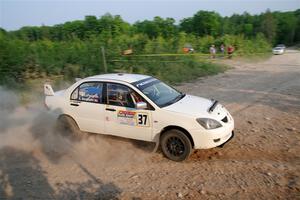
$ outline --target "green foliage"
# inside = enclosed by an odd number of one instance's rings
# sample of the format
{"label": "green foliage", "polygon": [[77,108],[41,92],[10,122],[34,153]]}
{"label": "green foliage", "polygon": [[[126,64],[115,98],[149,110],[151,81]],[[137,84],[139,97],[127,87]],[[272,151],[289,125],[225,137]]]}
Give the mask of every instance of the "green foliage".
{"label": "green foliage", "polygon": [[299,16],[297,17],[296,13],[292,12],[287,12],[283,15],[280,13],[275,13],[275,16],[278,22],[277,26],[280,28],[276,31],[277,37],[277,39],[278,43],[291,44],[295,43],[296,41],[299,42],[299,40],[295,40],[295,35],[300,34],[295,31],[299,30],[299,26],[296,26],[300,24],[299,22],[300,18]]}
{"label": "green foliage", "polygon": [[220,73],[218,72],[223,72],[226,68],[225,66],[217,64],[202,60],[201,62],[198,61],[191,56],[179,57],[181,56],[157,56],[153,57],[149,56],[141,56],[137,57],[126,57],[121,60],[114,62],[111,66],[113,69],[122,72],[146,74],[154,76],[158,78],[166,81],[170,83],[180,83],[180,82],[192,80],[200,76],[210,75]]}
{"label": "green foliage", "polygon": [[[101,47],[105,48],[106,59],[108,63],[108,71],[113,72],[117,70],[150,74],[171,82],[178,82],[191,79],[201,75],[219,72],[222,68],[211,63],[205,62],[192,55],[174,56],[146,57],[137,55],[150,54],[183,54],[182,47],[192,46],[197,54],[208,53],[210,45],[215,44],[218,52],[221,44],[235,46],[236,54],[241,55],[259,53],[264,53],[270,51],[272,44],[278,43],[291,44],[300,42],[300,9],[293,12],[273,12],[267,11],[259,15],[251,15],[245,12],[241,15],[235,14],[229,17],[221,17],[217,12],[199,11],[194,16],[181,20],[180,24],[176,26],[174,18],[167,18],[155,17],[151,20],[139,21],[132,25],[126,22],[118,15],[106,14],[100,17],[92,16],[86,16],[84,20],[78,20],[52,26],[30,27],[24,27],[16,31],[6,31],[0,27],[0,84],[12,85],[19,85],[29,79],[63,76],[66,80],[75,77],[83,77],[104,72]],[[122,52],[128,49],[133,49],[133,56],[122,56]]]}
{"label": "green foliage", "polygon": [[300,9],[299,9],[294,12],[296,21],[297,21],[297,24],[295,30],[295,34],[294,41],[298,41],[299,44],[300,40]]}
{"label": "green foliage", "polygon": [[266,13],[262,15],[262,19],[261,28],[260,26],[261,31],[266,37],[269,42],[272,43],[275,41],[277,26],[277,22],[273,15],[272,14],[268,9]]}
{"label": "green foliage", "polygon": [[198,35],[198,36],[202,36],[209,35],[216,36],[220,35],[221,27],[221,18],[219,14],[214,12],[204,11],[199,11],[192,18],[182,19],[181,24],[182,30],[188,32],[192,32]]}
{"label": "green foliage", "polygon": [[145,20],[141,22],[140,21],[136,22],[133,26],[135,28],[135,32],[138,33],[146,34],[151,39],[161,36],[165,38],[169,38],[173,36],[177,33],[177,28],[174,23],[175,23],[175,20],[172,18],[168,18],[164,19],[160,17],[156,16],[157,17],[154,17],[153,21]]}

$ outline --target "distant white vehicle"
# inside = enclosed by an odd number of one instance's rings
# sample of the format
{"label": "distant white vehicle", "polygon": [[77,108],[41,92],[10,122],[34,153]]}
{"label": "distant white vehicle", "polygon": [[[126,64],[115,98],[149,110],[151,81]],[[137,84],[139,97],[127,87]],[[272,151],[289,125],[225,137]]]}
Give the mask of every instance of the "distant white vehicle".
{"label": "distant white vehicle", "polygon": [[284,54],[285,50],[283,47],[276,47],[272,49],[273,54],[276,55],[280,55]]}
{"label": "distant white vehicle", "polygon": [[83,133],[80,131],[111,135],[134,139],[155,142],[160,145],[165,156],[170,159],[176,161],[181,161],[187,159],[194,149],[205,149],[220,146],[227,142],[233,137],[234,121],[229,112],[217,101],[184,94],[159,80],[150,76],[134,74],[105,74],[90,77],[80,80],[67,89],[62,91],[54,92],[49,84],[44,84],[44,91],[46,96],[45,103],[50,112],[54,114],[58,117],[58,122],[66,128],[76,134]]}

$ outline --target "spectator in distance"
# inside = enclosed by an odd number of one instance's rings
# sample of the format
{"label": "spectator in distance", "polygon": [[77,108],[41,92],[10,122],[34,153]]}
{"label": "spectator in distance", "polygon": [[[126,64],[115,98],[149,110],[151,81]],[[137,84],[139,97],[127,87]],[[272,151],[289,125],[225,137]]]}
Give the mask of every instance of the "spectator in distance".
{"label": "spectator in distance", "polygon": [[215,45],[211,45],[210,50],[209,48],[210,52],[210,55],[212,59],[215,58],[216,54],[216,50]]}
{"label": "spectator in distance", "polygon": [[232,45],[229,45],[227,48],[228,58],[231,59],[232,57],[232,55],[235,49],[234,48]]}
{"label": "spectator in distance", "polygon": [[224,58],[225,48],[224,44],[221,44],[220,49],[222,56],[222,58],[223,56]]}

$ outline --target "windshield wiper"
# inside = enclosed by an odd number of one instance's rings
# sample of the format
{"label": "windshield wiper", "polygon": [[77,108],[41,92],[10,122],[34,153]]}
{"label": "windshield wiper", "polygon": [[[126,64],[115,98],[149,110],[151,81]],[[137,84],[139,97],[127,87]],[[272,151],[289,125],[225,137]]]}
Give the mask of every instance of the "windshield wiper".
{"label": "windshield wiper", "polygon": [[176,101],[178,101],[185,97],[187,95],[184,93],[180,93],[180,98]]}

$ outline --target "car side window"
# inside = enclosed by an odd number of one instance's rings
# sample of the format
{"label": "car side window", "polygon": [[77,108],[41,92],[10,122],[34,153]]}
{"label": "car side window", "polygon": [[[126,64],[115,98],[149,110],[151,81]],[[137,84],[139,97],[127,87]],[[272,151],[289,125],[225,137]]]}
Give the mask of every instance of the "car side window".
{"label": "car side window", "polygon": [[102,97],[103,83],[97,82],[89,82],[81,84],[77,89],[75,89],[71,95],[71,100],[76,100],[80,101],[98,103],[102,103]]}
{"label": "car side window", "polygon": [[132,90],[129,88],[125,86],[120,84],[108,83],[107,86],[107,102],[109,105],[120,106],[125,107],[134,108],[135,106],[134,102],[130,94],[131,94]]}
{"label": "car side window", "polygon": [[149,109],[150,107],[150,105],[136,92],[130,88],[126,86],[120,84],[108,83],[107,86],[107,103],[110,105],[126,107],[131,108],[135,108],[137,103],[140,102],[146,102],[148,106]]}
{"label": "car side window", "polygon": [[78,100],[78,86],[72,93],[70,99],[73,100]]}

